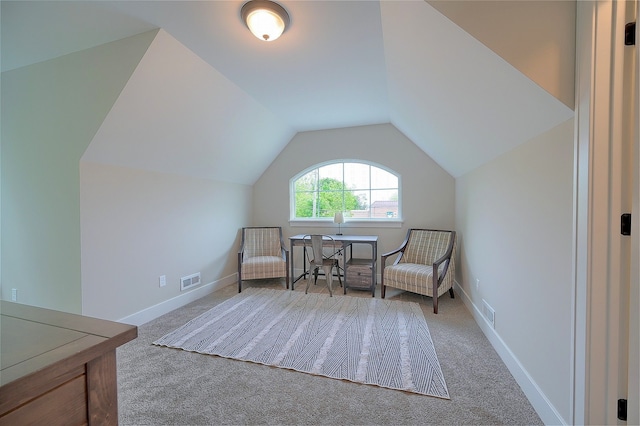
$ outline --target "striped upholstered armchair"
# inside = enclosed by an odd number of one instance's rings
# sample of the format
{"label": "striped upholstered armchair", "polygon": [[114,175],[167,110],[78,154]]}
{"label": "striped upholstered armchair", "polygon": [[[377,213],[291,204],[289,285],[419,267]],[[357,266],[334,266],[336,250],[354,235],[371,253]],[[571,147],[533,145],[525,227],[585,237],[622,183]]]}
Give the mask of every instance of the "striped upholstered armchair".
{"label": "striped upholstered armchair", "polygon": [[289,253],[284,244],[281,227],[246,227],[242,229],[242,241],[240,249],[238,253],[238,291],[242,292],[242,284],[243,280],[261,279],[286,277],[286,282],[287,290],[289,287]]}
{"label": "striped upholstered armchair", "polygon": [[[420,229],[409,229],[406,238],[399,248],[381,256],[382,271],[381,280],[381,297],[384,298],[386,286],[392,287],[432,297],[434,313],[438,314],[438,298],[448,290],[452,298],[454,297],[453,286],[455,275],[455,265],[456,235],[455,231]],[[392,265],[386,266],[387,257],[400,253]]]}

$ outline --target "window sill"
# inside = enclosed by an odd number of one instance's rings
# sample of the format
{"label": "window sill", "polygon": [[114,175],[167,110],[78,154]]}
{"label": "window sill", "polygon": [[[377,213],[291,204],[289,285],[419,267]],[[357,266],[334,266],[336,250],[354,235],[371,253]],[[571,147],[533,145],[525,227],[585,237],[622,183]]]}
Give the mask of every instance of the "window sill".
{"label": "window sill", "polygon": [[[402,219],[384,220],[378,220],[372,219],[370,220],[356,219],[354,220],[349,220],[339,226],[343,228],[351,229],[356,228],[401,228],[404,222]],[[295,219],[288,222],[291,227],[317,227],[330,228],[333,230],[338,228],[338,224],[334,224],[332,220],[316,220],[312,219],[308,220]]]}

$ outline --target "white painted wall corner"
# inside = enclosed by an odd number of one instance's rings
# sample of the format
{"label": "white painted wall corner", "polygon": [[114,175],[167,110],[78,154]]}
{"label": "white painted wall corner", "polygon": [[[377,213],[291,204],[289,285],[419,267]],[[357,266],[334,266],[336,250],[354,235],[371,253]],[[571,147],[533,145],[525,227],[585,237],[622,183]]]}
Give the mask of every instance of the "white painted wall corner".
{"label": "white painted wall corner", "polygon": [[470,297],[456,280],[454,284],[455,292],[460,295],[464,303],[472,314],[476,322],[507,367],[540,417],[544,424],[567,425],[567,421],[563,418],[536,383],[510,349],[491,325],[485,318],[482,313],[482,309],[473,303]]}

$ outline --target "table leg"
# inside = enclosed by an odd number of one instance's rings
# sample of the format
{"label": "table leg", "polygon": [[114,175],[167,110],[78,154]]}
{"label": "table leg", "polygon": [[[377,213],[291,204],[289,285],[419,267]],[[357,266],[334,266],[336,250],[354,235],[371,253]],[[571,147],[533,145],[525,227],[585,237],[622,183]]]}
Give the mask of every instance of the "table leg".
{"label": "table leg", "polygon": [[294,259],[295,257],[293,249],[294,246],[293,241],[290,241],[290,267],[291,271],[290,276],[291,284],[291,288],[292,292],[294,289],[294,285],[296,281],[294,274]]}
{"label": "table leg", "polygon": [[377,243],[372,243],[372,293],[372,297],[375,297],[375,290],[377,283],[376,284],[376,279],[377,251]]}

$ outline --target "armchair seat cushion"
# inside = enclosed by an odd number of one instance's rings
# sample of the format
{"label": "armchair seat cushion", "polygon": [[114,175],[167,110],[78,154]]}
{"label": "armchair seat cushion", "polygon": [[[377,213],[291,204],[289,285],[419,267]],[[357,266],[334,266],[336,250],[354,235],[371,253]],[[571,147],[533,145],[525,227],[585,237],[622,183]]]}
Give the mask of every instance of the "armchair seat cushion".
{"label": "armchair seat cushion", "polygon": [[[410,263],[398,263],[398,264],[386,267],[384,271],[385,279],[385,285],[407,291],[433,297],[433,292],[432,284],[433,280],[433,267],[429,265]],[[438,297],[447,292],[450,287],[444,286],[438,287]],[[441,264],[439,268],[440,274],[444,269],[444,264]]]}
{"label": "armchair seat cushion", "polygon": [[276,278],[285,276],[287,273],[287,268],[286,261],[280,256],[256,256],[252,257],[246,258],[242,264],[242,279],[244,280],[268,278]]}

